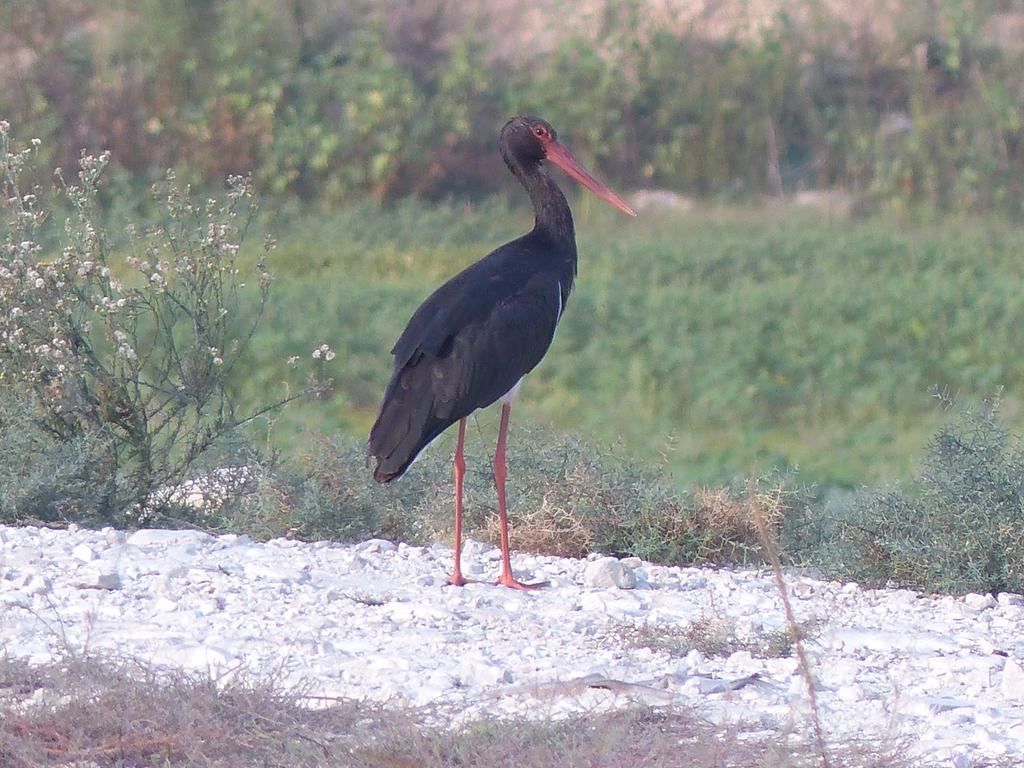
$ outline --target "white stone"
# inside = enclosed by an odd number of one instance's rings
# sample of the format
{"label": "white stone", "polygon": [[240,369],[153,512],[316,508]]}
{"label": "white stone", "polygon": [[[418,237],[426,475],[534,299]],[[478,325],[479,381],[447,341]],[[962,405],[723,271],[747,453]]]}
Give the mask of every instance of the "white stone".
{"label": "white stone", "polygon": [[359,551],[366,553],[372,553],[389,552],[397,550],[397,545],[390,541],[383,539],[371,539],[364,542],[358,546]]}
{"label": "white stone", "polygon": [[492,552],[499,552],[496,548],[484,542],[474,539],[467,539],[463,542],[462,553],[464,558],[471,559],[479,558]]}
{"label": "white stone", "polygon": [[74,547],[71,554],[78,560],[85,563],[91,562],[97,558],[95,551],[88,544],[82,543]]}
{"label": "white stone", "polygon": [[1024,605],[1024,595],[1002,592],[997,595],[997,601],[1000,606],[1019,606]]}
{"label": "white stone", "polygon": [[703,666],[707,661],[707,660],[703,653],[697,649],[691,649],[686,655],[684,659],[685,664],[691,669],[696,669]]}
{"label": "white stone", "polygon": [[463,686],[488,686],[500,683],[507,683],[512,681],[512,676],[508,671],[495,664],[482,661],[467,660],[458,665],[457,676]]}
{"label": "white stone", "polygon": [[747,668],[752,665],[753,659],[751,652],[744,650],[733,652],[728,658],[728,663],[730,666],[742,668]]}
{"label": "white stone", "polygon": [[304,570],[260,562],[248,562],[244,568],[244,577],[249,580],[259,580],[271,582],[299,584],[310,580],[310,574]]}
{"label": "white stone", "polygon": [[861,686],[854,684],[851,684],[840,687],[837,691],[837,695],[840,700],[847,702],[856,702],[865,698],[863,690]]}
{"label": "white stone", "polygon": [[166,613],[175,611],[178,609],[178,605],[175,601],[163,596],[161,596],[152,602],[152,610],[156,613]]}
{"label": "white stone", "polygon": [[632,570],[614,557],[604,557],[589,564],[585,570],[583,580],[585,586],[605,588],[614,587],[622,589],[633,589],[637,585]]}
{"label": "white stone", "polygon": [[804,582],[795,582],[790,589],[791,594],[795,597],[802,600],[808,600],[814,597],[818,592],[815,585]]}
{"label": "white stone", "polygon": [[113,546],[125,544],[127,541],[127,534],[123,531],[108,527],[101,529],[107,544]]}
{"label": "white stone", "polygon": [[119,575],[116,570],[108,570],[101,568],[90,568],[82,574],[82,577],[79,583],[84,587],[103,590],[119,590],[123,586]]}
{"label": "white stone", "polygon": [[973,609],[982,610],[988,609],[993,607],[997,604],[996,599],[989,594],[982,594],[970,593],[964,596],[964,601],[967,606]]}
{"label": "white stone", "polygon": [[224,599],[214,597],[199,599],[195,604],[195,610],[201,615],[210,615],[218,613],[222,611],[225,605]]}
{"label": "white stone", "polygon": [[51,582],[48,578],[36,573],[28,573],[13,581],[19,587],[21,591],[29,595],[41,595],[48,594],[51,590]]}
{"label": "white stone", "polygon": [[1002,673],[1000,687],[1003,697],[1011,701],[1024,702],[1024,670],[1019,662],[1013,659],[1007,657]]}

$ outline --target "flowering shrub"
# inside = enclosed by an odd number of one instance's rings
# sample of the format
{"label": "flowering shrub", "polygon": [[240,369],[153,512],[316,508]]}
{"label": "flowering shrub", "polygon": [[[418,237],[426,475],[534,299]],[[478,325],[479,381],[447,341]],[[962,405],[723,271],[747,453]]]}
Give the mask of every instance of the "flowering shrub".
{"label": "flowering shrub", "polygon": [[[8,124],[0,122],[0,188],[5,226],[0,243],[0,382],[32,416],[31,422],[41,431],[36,450],[73,441],[87,447],[93,490],[88,505],[102,517],[116,516],[126,509],[153,511],[150,495],[155,487],[182,480],[199,457],[230,433],[309,390],[238,413],[229,387],[261,318],[272,280],[264,259],[275,243],[267,238],[258,265],[258,283],[248,292],[236,258],[257,209],[248,177],[231,177],[225,202],[195,202],[170,174],[154,190],[160,222],[142,232],[127,226],[128,268],[122,282],[110,268],[111,246],[97,211],[97,189],[109,156],[82,154],[76,184],[57,173],[57,205],[69,210],[55,253],[42,245],[49,209],[40,203],[40,190],[22,191],[20,182],[38,143],[25,148],[14,147]],[[85,503],[80,495],[34,513],[42,517],[80,514],[74,503]],[[18,472],[6,461],[5,472]]]}

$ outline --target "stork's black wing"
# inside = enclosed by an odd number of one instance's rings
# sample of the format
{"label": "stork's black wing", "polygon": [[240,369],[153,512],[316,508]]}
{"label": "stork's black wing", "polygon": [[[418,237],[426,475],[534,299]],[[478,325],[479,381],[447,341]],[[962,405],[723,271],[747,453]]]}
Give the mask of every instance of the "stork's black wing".
{"label": "stork's black wing", "polygon": [[421,450],[449,426],[479,408],[488,406],[512,389],[520,379],[537,365],[550,346],[568,288],[559,283],[559,275],[524,264],[501,264],[503,248],[446,283],[418,309],[394,348],[395,368],[370,436],[369,451],[379,462],[373,476],[382,483],[400,476]]}

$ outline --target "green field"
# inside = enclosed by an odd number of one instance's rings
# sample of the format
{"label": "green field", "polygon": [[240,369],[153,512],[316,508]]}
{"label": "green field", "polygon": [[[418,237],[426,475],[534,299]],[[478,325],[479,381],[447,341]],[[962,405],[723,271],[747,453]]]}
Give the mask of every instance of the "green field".
{"label": "green field", "polygon": [[[798,467],[802,480],[849,487],[908,477],[943,414],[933,395],[937,390],[978,398],[1004,391],[1004,416],[1019,426],[1017,395],[1024,381],[1024,355],[1019,354],[1018,333],[1024,326],[1024,229],[995,220],[909,222],[889,219],[845,220],[793,208],[708,209],[686,214],[649,214],[630,220],[588,198],[576,201],[580,261],[577,285],[551,351],[523,387],[515,417],[615,446],[615,452],[665,464],[681,485],[781,467]],[[280,242],[271,264],[277,279],[244,387],[255,397],[283,386],[288,355],[308,355],[316,343],[327,342],[339,353],[328,370],[336,385],[327,399],[296,404],[273,427],[272,442],[300,452],[311,432],[366,434],[389,374],[390,346],[419,302],[447,277],[531,225],[529,211],[496,200],[482,205],[429,205],[410,203],[383,209],[368,205],[299,216],[278,215],[266,224]],[[485,427],[495,420],[490,412],[480,418]]]}
{"label": "green field", "polygon": [[[170,169],[200,197],[220,197],[227,175],[249,173],[269,212],[257,223],[280,240],[272,265],[279,279],[238,387],[248,406],[301,387],[301,373],[285,363],[326,341],[340,353],[329,366],[336,385],[327,400],[297,403],[273,425],[268,446],[301,455],[314,434],[366,435],[388,375],[388,349],[419,302],[447,277],[529,226],[529,215],[495,151],[496,132],[513,113],[538,113],[551,120],[576,155],[619,191],[662,187],[704,201],[695,213],[627,219],[585,196],[576,205],[581,253],[579,281],[550,355],[524,386],[515,424],[530,420],[668,468],[679,485],[798,466],[802,480],[849,487],[908,477],[943,415],[931,395],[938,390],[978,398],[1004,391],[1003,418],[1018,428],[1024,361],[1016,345],[1022,318],[1021,259],[1024,163],[1024,51],[998,33],[1021,19],[1007,4],[951,1],[878,7],[866,26],[843,5],[722,3],[693,18],[668,19],[648,3],[608,0],[585,22],[564,3],[538,6],[551,40],[504,22],[505,4],[485,0],[455,5],[306,2],[144,3],[145,12],[127,14],[117,5],[69,0],[65,14],[35,13],[36,3],[14,3],[0,10],[0,123],[9,122],[15,147],[32,145],[18,184],[46,200],[57,165],[72,182],[81,151],[111,153],[97,197],[98,220],[116,242],[128,221],[157,216],[144,189]],[[840,191],[859,215],[832,218],[782,202],[801,192]],[[38,236],[44,261],[61,252],[63,214],[54,212]]]}

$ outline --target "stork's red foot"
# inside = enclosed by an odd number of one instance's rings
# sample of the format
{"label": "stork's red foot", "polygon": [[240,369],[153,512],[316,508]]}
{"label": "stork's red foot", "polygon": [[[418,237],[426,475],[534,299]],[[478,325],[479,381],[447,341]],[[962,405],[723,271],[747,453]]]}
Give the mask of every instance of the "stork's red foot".
{"label": "stork's red foot", "polygon": [[550,585],[550,581],[545,581],[526,584],[518,581],[511,576],[503,574],[494,584],[522,591],[530,591],[544,588]]}
{"label": "stork's red foot", "polygon": [[464,586],[471,583],[479,583],[478,580],[467,579],[460,574],[453,574],[446,579],[445,586]]}

